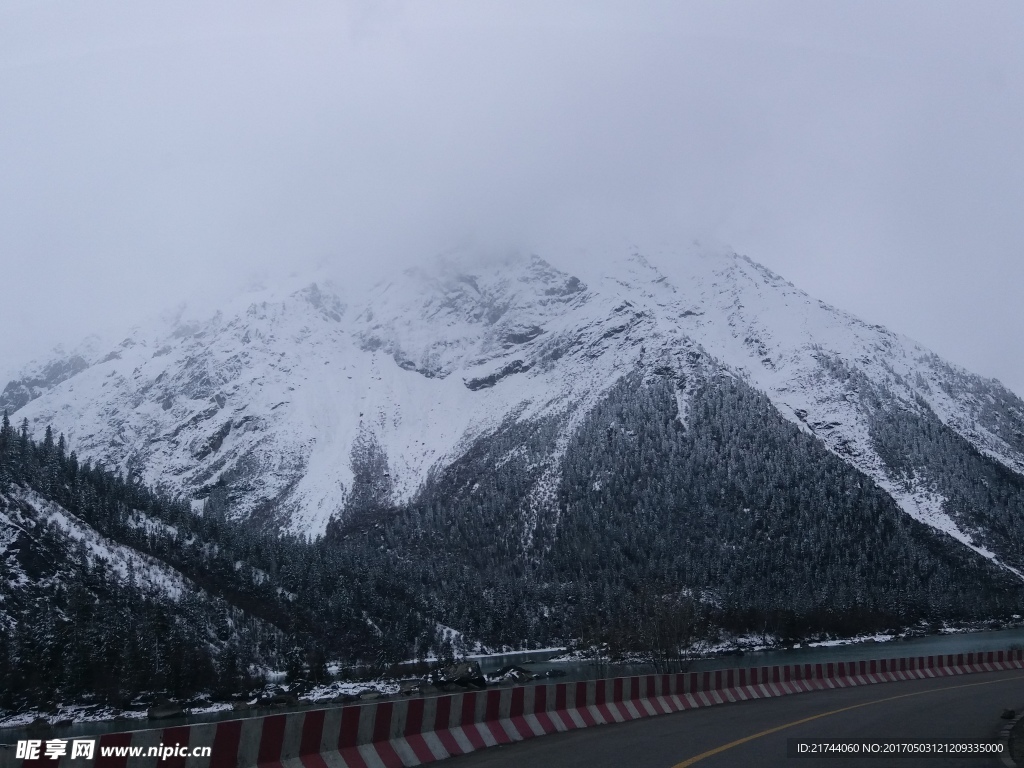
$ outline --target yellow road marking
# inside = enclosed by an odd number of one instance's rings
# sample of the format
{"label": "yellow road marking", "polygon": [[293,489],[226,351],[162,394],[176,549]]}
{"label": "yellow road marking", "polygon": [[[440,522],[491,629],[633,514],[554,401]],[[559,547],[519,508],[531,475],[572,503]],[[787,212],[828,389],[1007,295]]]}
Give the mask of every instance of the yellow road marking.
{"label": "yellow road marking", "polygon": [[688,768],[700,761],[750,741],[796,726],[822,718],[859,708],[904,698],[940,692],[960,688],[988,685],[1021,679],[1024,675],[1018,675],[998,680],[963,684],[899,695],[865,702],[822,713],[772,728],[738,739],[705,752],[676,764],[671,768]]}

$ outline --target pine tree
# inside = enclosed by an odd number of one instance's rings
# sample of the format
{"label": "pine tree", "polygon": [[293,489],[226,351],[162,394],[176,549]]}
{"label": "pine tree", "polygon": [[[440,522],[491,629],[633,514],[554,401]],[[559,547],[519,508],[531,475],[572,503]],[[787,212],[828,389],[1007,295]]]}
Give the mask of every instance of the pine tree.
{"label": "pine tree", "polygon": [[7,410],[5,409],[2,416],[2,422],[0,422],[0,491],[11,481],[13,474],[13,470],[12,463],[14,459],[13,454],[15,439],[15,435],[8,416]]}

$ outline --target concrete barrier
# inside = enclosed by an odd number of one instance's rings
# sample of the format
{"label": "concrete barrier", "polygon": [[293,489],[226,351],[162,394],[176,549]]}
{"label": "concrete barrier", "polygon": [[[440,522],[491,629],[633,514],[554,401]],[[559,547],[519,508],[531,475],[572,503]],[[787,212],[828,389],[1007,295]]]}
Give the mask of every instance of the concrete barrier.
{"label": "concrete barrier", "polygon": [[[18,759],[14,747],[0,747],[0,768],[393,768],[425,764],[488,747],[558,732],[743,700],[779,696],[823,689],[1010,669],[1024,669],[1024,651],[1001,651],[966,654],[742,668],[535,685],[386,701],[212,723],[95,736],[95,750],[92,759],[71,758],[71,751],[58,758]],[[167,758],[147,754],[148,749],[161,746],[178,750]],[[211,747],[210,756],[192,756],[191,749]],[[129,755],[131,749],[139,749],[138,757]]]}

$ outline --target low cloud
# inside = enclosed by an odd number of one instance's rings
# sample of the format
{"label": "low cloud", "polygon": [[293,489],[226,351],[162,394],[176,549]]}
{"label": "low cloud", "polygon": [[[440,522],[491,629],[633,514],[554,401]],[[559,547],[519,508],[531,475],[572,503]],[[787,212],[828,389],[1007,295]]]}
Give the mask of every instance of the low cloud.
{"label": "low cloud", "polygon": [[570,268],[608,250],[720,242],[759,260],[819,297],[921,339],[942,354],[1024,391],[1024,352],[1016,295],[1024,280],[1024,149],[1024,56],[1017,37],[1024,15],[1020,4],[864,3],[347,3],[179,3],[151,7],[127,3],[13,2],[0,9],[0,267],[3,277],[1,358],[10,365],[94,328],[118,327],[189,296],[228,294],[257,274],[272,276],[322,263],[358,282],[458,245],[537,251]]}

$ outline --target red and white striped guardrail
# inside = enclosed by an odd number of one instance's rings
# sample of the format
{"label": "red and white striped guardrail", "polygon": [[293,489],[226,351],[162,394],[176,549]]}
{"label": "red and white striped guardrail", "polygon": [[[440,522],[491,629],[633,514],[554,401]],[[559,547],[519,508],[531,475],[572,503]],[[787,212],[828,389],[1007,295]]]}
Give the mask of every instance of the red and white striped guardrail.
{"label": "red and white striped guardrail", "polygon": [[[951,655],[757,667],[535,685],[386,701],[169,728],[107,734],[97,737],[93,758],[17,759],[14,747],[0,747],[0,768],[335,768],[394,768],[424,764],[488,747],[557,732],[748,699],[772,697],[822,689],[1010,669],[1024,669],[1024,650]],[[143,747],[142,754],[155,746],[212,747],[210,757],[103,756],[105,747]]]}

